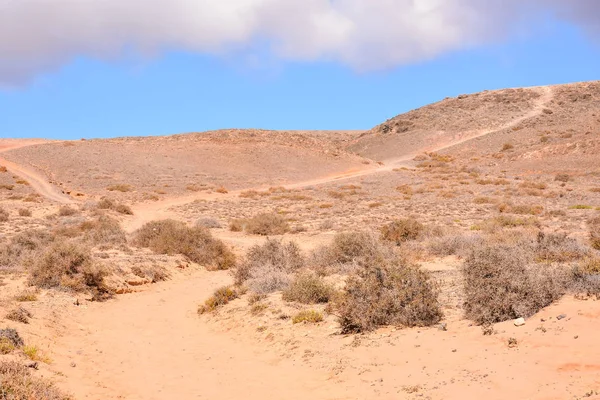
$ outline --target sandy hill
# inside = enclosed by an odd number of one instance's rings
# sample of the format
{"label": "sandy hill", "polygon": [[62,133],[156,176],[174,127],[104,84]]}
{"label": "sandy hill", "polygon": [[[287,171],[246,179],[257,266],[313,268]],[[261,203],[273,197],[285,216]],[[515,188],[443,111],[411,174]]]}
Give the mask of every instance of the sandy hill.
{"label": "sandy hill", "polygon": [[500,152],[504,148],[506,155],[496,156],[496,160],[513,161],[529,160],[546,162],[548,157],[553,157],[556,165],[565,164],[567,156],[576,156],[578,161],[591,162],[599,149],[600,119],[600,82],[586,82],[575,84],[489,91],[446,99],[395,117],[365,133],[349,146],[350,150],[369,158],[380,160],[391,160],[411,157],[425,151],[440,151],[472,157],[480,157]]}
{"label": "sandy hill", "polygon": [[60,186],[65,192],[99,195],[110,193],[134,201],[155,198],[159,196],[212,190],[223,187],[227,190],[246,187],[259,187],[265,185],[277,185],[319,177],[364,167],[367,162],[360,157],[341,150],[335,143],[343,143],[350,133],[338,132],[282,132],[262,130],[222,130],[211,132],[185,134],[161,137],[131,137],[103,140],[78,141],[42,144],[24,147],[3,153],[4,158],[44,173],[50,181]]}

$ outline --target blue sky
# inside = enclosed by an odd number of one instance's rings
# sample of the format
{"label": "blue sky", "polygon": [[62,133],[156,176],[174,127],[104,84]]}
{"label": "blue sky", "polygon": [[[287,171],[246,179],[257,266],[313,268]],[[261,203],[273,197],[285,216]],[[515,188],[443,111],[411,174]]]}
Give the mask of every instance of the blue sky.
{"label": "blue sky", "polygon": [[[600,45],[578,21],[549,18],[537,22],[541,29],[505,36],[492,35],[480,44],[441,46],[430,54],[406,52],[379,65],[361,65],[361,54],[376,58],[380,53],[370,54],[367,47],[351,50],[338,57],[326,52],[315,56],[303,48],[292,56],[267,50],[255,39],[242,43],[233,51],[196,50],[176,45],[161,51],[151,51],[147,54],[126,50],[107,56],[88,49],[72,49],[67,56],[48,67],[45,59],[23,77],[8,73],[0,78],[0,137],[40,137],[58,139],[70,139],[168,134],[226,128],[303,129],[368,129],[395,115],[450,96],[490,89],[563,83],[599,79],[600,63]],[[0,41],[0,63],[18,61],[20,67],[32,58],[4,52]],[[414,48],[413,42],[396,44]]]}

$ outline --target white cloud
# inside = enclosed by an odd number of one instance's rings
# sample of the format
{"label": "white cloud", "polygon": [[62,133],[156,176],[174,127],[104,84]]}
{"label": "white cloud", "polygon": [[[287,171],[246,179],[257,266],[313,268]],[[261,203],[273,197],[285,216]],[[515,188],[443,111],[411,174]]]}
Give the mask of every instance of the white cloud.
{"label": "white cloud", "polygon": [[429,59],[444,53],[480,45],[507,37],[524,22],[529,22],[546,12],[554,12],[557,16],[576,21],[592,29],[597,28],[600,20],[600,2],[592,0],[423,0],[0,0],[0,83],[15,84],[27,81],[39,73],[61,66],[77,55],[105,58],[117,57],[126,49],[134,49],[142,53],[176,49],[205,53],[228,53],[251,47],[256,39],[267,40],[275,57],[288,60],[334,60],[358,69],[384,68]]}

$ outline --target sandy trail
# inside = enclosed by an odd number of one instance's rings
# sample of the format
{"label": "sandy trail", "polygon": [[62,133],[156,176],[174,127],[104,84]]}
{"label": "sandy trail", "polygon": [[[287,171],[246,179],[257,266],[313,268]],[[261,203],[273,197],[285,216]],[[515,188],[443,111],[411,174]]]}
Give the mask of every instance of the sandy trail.
{"label": "sandy trail", "polygon": [[[410,167],[408,163],[417,155],[426,152],[438,152],[466,142],[475,139],[515,127],[522,122],[541,115],[545,107],[554,97],[553,87],[538,87],[541,94],[530,111],[506,124],[493,129],[475,131],[455,138],[450,142],[422,149],[420,151],[384,161],[382,166],[349,171],[343,173],[285,185],[282,185],[287,189],[300,189],[355,178],[364,177],[380,173],[389,172],[401,167]],[[130,233],[150,221],[159,219],[176,218],[176,214],[169,209],[185,205],[197,200],[212,201],[216,200],[237,198],[242,191],[252,189],[247,188],[243,190],[233,191],[226,194],[212,193],[197,194],[164,200],[159,202],[138,204],[134,208],[135,217],[125,223],[125,229]],[[257,190],[264,190],[268,187],[251,188]]]}
{"label": "sandy trail", "polygon": [[[144,292],[125,295],[108,303],[90,305],[78,309],[76,319],[79,329],[69,329],[69,335],[59,338],[55,346],[54,366],[68,377],[60,385],[80,399],[101,400],[123,398],[131,400],[199,399],[236,399],[249,398],[272,399],[349,399],[343,388],[328,383],[325,376],[291,359],[283,359],[245,341],[237,341],[214,332],[197,316],[196,307],[212,290],[231,282],[228,273],[197,271],[156,285]],[[77,367],[70,367],[72,361]]]}
{"label": "sandy trail", "polygon": [[[58,188],[49,183],[44,176],[32,169],[7,160],[0,157],[0,165],[4,166],[12,173],[27,181],[32,188],[39,194],[48,200],[62,204],[71,204],[75,202],[71,197],[65,194]],[[10,140],[8,141],[0,141],[0,153],[19,148],[48,142],[41,140]]]}

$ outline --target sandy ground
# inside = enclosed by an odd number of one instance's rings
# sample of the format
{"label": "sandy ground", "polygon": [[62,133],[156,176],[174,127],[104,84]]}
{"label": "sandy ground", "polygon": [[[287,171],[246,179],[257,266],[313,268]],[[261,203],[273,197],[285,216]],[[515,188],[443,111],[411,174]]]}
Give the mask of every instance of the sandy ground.
{"label": "sandy ground", "polygon": [[[141,287],[138,292],[122,295],[105,303],[82,302],[77,306],[71,298],[48,298],[49,305],[54,303],[52,329],[39,329],[34,337],[47,348],[53,362],[42,369],[77,399],[240,399],[405,399],[525,398],[530,399],[597,398],[600,391],[600,346],[596,345],[600,319],[600,302],[567,297],[529,319],[524,327],[516,327],[510,322],[495,325],[496,335],[484,336],[481,328],[462,319],[459,275],[460,261],[453,258],[429,261],[422,266],[442,282],[446,328],[406,329],[385,328],[366,335],[344,336],[339,334],[334,314],[318,325],[294,325],[287,319],[279,318],[288,306],[273,297],[266,312],[258,316],[248,313],[247,298],[237,299],[216,316],[197,316],[196,307],[217,288],[231,282],[230,274],[191,268],[178,271],[169,281]],[[492,129],[480,129],[441,140],[379,164],[361,164],[358,157],[339,163],[331,172],[285,183],[286,190],[300,190],[365,179],[393,182],[392,172],[408,176],[413,173],[397,169],[415,167],[412,158],[423,151],[442,151],[509,129],[540,116],[554,97],[554,88],[540,89],[531,109],[518,111],[516,119],[500,122]],[[149,221],[164,218],[184,218],[194,204],[217,204],[228,202],[241,209],[245,203],[239,196],[246,189],[266,190],[269,185],[261,182],[257,187],[248,185],[221,193],[216,192],[174,193],[168,198],[135,203],[133,216],[123,218],[123,226],[130,232]],[[13,159],[0,161],[12,173],[28,181],[31,187],[53,205],[84,203],[81,198],[64,193],[39,169],[22,165]],[[238,249],[244,250],[265,239],[222,230],[214,234]],[[334,231],[294,235],[306,251],[329,241]],[[0,152],[40,145],[43,141],[2,141]],[[582,217],[573,219],[578,226],[583,224]],[[427,181],[427,177],[419,174],[415,179]],[[490,211],[482,207],[480,214]]]}

